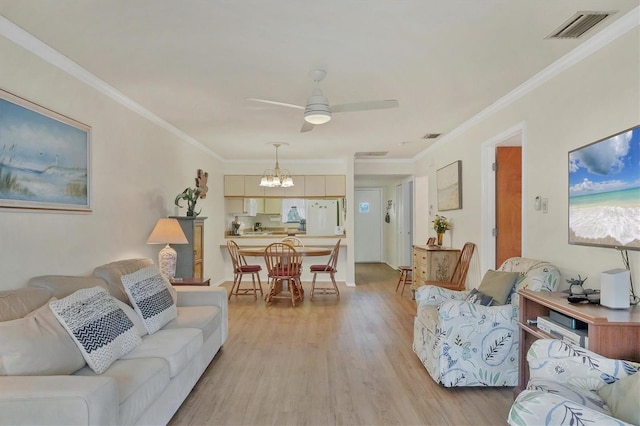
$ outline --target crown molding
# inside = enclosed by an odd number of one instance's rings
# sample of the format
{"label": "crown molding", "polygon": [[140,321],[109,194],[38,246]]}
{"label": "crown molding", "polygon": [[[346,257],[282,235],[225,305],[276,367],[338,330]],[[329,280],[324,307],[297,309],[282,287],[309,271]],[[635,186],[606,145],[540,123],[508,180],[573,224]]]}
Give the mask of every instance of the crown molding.
{"label": "crown molding", "polygon": [[419,160],[432,151],[485,120],[492,115],[522,98],[549,80],[577,64],[579,62],[640,25],[640,6],[638,6],[610,25],[553,63],[465,122],[413,157],[413,160]]}
{"label": "crown molding", "polygon": [[4,17],[0,14],[0,34],[4,37],[84,83],[167,131],[177,137],[219,160],[224,161],[222,157],[195,139],[134,101],[116,89],[65,56]]}

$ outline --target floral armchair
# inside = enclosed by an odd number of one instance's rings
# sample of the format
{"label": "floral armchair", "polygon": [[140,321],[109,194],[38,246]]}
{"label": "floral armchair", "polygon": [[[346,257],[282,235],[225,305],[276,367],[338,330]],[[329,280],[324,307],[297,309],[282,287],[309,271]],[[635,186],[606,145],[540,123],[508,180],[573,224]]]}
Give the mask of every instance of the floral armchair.
{"label": "floral armchair", "polygon": [[520,275],[505,305],[495,306],[483,306],[465,300],[470,291],[454,291],[434,286],[424,286],[416,289],[417,314],[414,320],[413,350],[434,380],[446,387],[465,386],[516,386],[518,379],[518,303],[517,290],[525,288],[536,291],[553,291],[557,289],[561,275],[557,268],[548,262],[525,258],[510,258],[504,262],[498,270],[509,272],[518,272]]}
{"label": "floral armchair", "polygon": [[640,364],[621,360],[609,359],[569,343],[553,339],[542,339],[534,342],[527,354],[530,372],[530,379],[526,390],[520,393],[512,405],[508,418],[508,423],[513,426],[538,425],[624,425],[629,424],[615,417],[613,413],[619,413],[630,416],[633,423],[637,425],[640,418],[638,407],[640,400],[638,376],[633,377],[635,388],[622,389],[618,395],[602,390],[609,386],[619,386],[629,378],[640,371]]}

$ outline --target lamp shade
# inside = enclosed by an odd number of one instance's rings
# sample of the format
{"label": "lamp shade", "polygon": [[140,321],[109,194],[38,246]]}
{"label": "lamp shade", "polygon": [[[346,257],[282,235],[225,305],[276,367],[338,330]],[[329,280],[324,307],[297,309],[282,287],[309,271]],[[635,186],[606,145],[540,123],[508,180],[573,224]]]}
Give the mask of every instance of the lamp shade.
{"label": "lamp shade", "polygon": [[178,221],[172,218],[160,218],[158,221],[148,239],[146,244],[188,244],[188,241]]}

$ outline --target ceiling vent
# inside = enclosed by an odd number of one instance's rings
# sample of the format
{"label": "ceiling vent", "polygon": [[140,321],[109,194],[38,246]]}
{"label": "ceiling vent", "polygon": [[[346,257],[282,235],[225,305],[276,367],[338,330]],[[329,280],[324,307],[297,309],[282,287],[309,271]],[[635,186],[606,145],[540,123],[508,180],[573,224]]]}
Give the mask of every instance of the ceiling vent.
{"label": "ceiling vent", "polygon": [[571,38],[578,38],[609,16],[613,14],[613,12],[578,12],[568,19],[548,36],[546,38],[562,39]]}
{"label": "ceiling vent", "polygon": [[353,156],[357,158],[376,157],[382,157],[387,155],[389,151],[379,151],[375,152],[356,152]]}
{"label": "ceiling vent", "polygon": [[435,139],[442,135],[438,133],[427,133],[421,138],[426,140],[431,139]]}

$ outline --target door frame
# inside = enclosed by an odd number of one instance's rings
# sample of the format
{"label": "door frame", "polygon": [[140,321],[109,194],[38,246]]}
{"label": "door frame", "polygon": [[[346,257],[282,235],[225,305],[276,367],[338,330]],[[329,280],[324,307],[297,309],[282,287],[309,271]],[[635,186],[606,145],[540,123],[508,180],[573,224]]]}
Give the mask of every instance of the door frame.
{"label": "door frame", "polygon": [[521,234],[522,240],[521,249],[522,257],[526,256],[527,236],[526,228],[527,218],[527,201],[526,180],[527,176],[526,145],[527,138],[526,131],[526,122],[521,122],[515,126],[483,142],[481,146],[481,189],[482,199],[481,212],[481,244],[482,248],[480,257],[481,271],[496,268],[496,243],[493,231],[496,226],[496,204],[495,187],[496,181],[493,166],[495,162],[495,151],[496,147],[514,138],[519,138],[522,149],[522,209]]}
{"label": "door frame", "polygon": [[395,188],[396,210],[396,250],[395,257],[396,267],[402,265],[412,265],[412,255],[414,228],[414,195],[413,176],[403,179],[401,183],[397,184]]}

